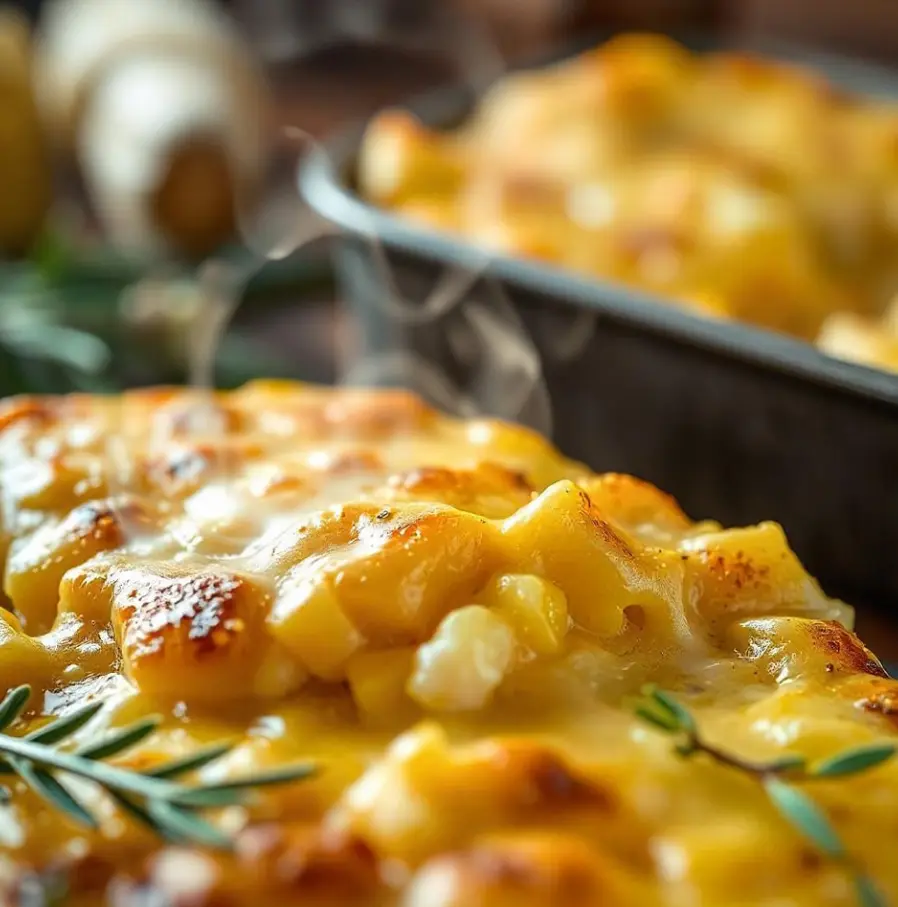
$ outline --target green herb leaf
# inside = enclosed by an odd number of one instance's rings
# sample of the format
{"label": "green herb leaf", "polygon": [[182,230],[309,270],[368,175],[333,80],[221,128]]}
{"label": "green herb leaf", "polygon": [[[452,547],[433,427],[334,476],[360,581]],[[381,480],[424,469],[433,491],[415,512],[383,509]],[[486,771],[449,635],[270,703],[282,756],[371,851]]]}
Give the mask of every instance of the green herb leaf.
{"label": "green herb leaf", "polygon": [[[191,810],[200,807],[220,807],[240,802],[252,787],[283,783],[308,777],[316,768],[310,763],[302,763],[219,784],[183,786],[169,778],[200,768],[219,758],[231,748],[232,744],[217,744],[156,768],[148,773],[98,761],[106,756],[119,753],[151,734],[158,724],[157,718],[146,718],[81,747],[77,752],[62,751],[51,745],[86,724],[100,708],[98,704],[89,706],[23,738],[0,733],[0,768],[14,771],[43,798],[82,825],[96,827],[96,819],[56,778],[54,772],[62,772],[88,780],[104,790],[130,816],[166,840],[226,849],[231,843],[227,835]],[[7,715],[14,713],[14,707],[8,707]]]}
{"label": "green herb leaf", "polygon": [[666,692],[656,688],[652,688],[650,692],[650,697],[669,715],[677,722],[679,728],[689,733],[694,733],[696,729],[695,721],[691,713],[680,703],[676,699]]}
{"label": "green herb leaf", "polygon": [[169,798],[170,802],[192,806],[213,807],[231,805],[242,801],[244,793],[250,788],[254,789],[265,786],[278,785],[307,779],[317,772],[317,766],[313,763],[299,763],[294,765],[286,766],[236,779],[227,779],[219,783],[208,784],[181,789]]}
{"label": "green herb leaf", "polygon": [[872,880],[853,862],[827,815],[805,792],[784,780],[781,775],[791,773],[804,780],[826,777],[833,778],[856,773],[880,765],[898,753],[898,746],[883,743],[855,748],[824,760],[808,768],[806,758],[796,754],[786,755],[770,762],[753,762],[706,743],[699,733],[692,714],[674,698],[653,686],[646,686],[642,692],[651,702],[636,706],[636,715],[670,733],[681,732],[673,750],[684,758],[700,751],[719,763],[758,779],[764,787],[772,804],[786,821],[826,856],[842,865],[851,876],[860,907],[889,907]]}
{"label": "green herb leaf", "polygon": [[102,708],[103,702],[95,702],[75,711],[64,717],[56,719],[46,726],[29,734],[24,738],[32,742],[48,745],[60,742],[74,733],[89,722]]}
{"label": "green herb leaf", "polygon": [[786,773],[784,772],[803,770],[806,766],[806,760],[803,756],[796,754],[790,754],[774,760],[767,765],[767,770],[773,773]]}
{"label": "green herb leaf", "polygon": [[690,757],[700,750],[700,748],[696,740],[690,738],[684,742],[678,743],[675,747],[675,751],[681,756],[685,758]]}
{"label": "green herb leaf", "polygon": [[98,827],[96,820],[88,810],[74,798],[70,792],[47,771],[35,767],[26,761],[15,758],[11,763],[16,772],[33,791],[52,805],[69,816],[77,823],[83,826],[94,829]]}
{"label": "green herb leaf", "polygon": [[676,732],[680,730],[680,726],[677,720],[668,713],[659,711],[647,706],[640,706],[635,709],[636,715],[649,723],[666,732]]}
{"label": "green herb leaf", "polygon": [[869,877],[863,874],[857,874],[854,879],[854,885],[860,907],[889,907],[887,902]]}
{"label": "green herb leaf", "polygon": [[172,843],[181,843],[187,841],[183,837],[171,834],[150,815],[148,811],[136,803],[131,798],[114,791],[109,791],[110,796],[120,808],[138,822],[148,828],[159,837]]}
{"label": "green herb leaf", "polygon": [[147,803],[147,812],[158,825],[164,830],[165,834],[217,849],[231,849],[231,839],[222,831],[184,808],[164,800],[152,800]]}
{"label": "green herb leaf", "polygon": [[876,766],[889,760],[898,752],[898,748],[893,744],[880,743],[851,749],[819,762],[812,767],[811,774],[815,777],[837,777],[857,773]]}
{"label": "green herb leaf", "polygon": [[318,773],[318,766],[311,762],[304,762],[275,768],[265,771],[261,771],[244,778],[233,779],[226,782],[226,786],[232,787],[236,786],[257,788],[263,786],[281,785],[286,783],[308,779]]}
{"label": "green herb leaf", "polygon": [[21,714],[31,695],[31,687],[28,685],[23,685],[9,691],[3,700],[0,704],[0,731],[4,730],[12,724]]}
{"label": "green herb leaf", "polygon": [[67,267],[70,256],[59,234],[47,230],[39,237],[31,256],[37,271],[47,282],[54,283],[63,278]]}
{"label": "green herb leaf", "polygon": [[217,786],[185,788],[175,793],[168,798],[168,802],[181,806],[193,808],[221,808],[240,804],[246,801],[247,788],[238,786],[233,787],[222,784]]}
{"label": "green herb leaf", "polygon": [[100,741],[83,746],[76,751],[77,755],[91,760],[105,759],[132,747],[143,740],[155,731],[160,723],[160,719],[154,715],[119,730],[112,732]]}
{"label": "green herb leaf", "polygon": [[802,791],[774,776],[763,779],[764,786],[772,803],[786,820],[807,839],[828,856],[835,859],[844,859],[846,855],[842,843],[826,815],[816,803]]}
{"label": "green herb leaf", "polygon": [[174,778],[199,769],[217,760],[228,753],[234,747],[234,743],[219,743],[203,748],[183,758],[164,763],[142,773],[148,777],[161,778]]}

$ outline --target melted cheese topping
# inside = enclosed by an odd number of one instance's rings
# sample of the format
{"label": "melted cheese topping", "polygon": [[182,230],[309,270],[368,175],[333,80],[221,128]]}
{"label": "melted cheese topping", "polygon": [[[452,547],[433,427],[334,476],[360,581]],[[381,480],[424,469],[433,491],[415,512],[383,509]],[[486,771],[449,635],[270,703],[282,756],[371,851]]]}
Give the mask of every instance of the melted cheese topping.
{"label": "melted cheese topping", "polygon": [[885,331],[881,312],[898,287],[898,104],[842,94],[812,71],[736,53],[694,54],[663,36],[622,35],[601,46],[549,67],[507,74],[488,91],[466,123],[451,131],[430,130],[406,111],[385,111],[369,124],[359,155],[359,185],[364,196],[425,226],[462,235],[477,246],[567,267],[583,274],[632,284],[709,317],[739,319],[820,342],[825,350],[865,362],[894,368],[895,354],[844,330],[845,343],[833,351],[827,319],[839,311],[869,316]]}
{"label": "melted cheese topping", "polygon": [[[81,739],[150,712],[165,716],[159,731],[118,762],[147,766],[213,740],[236,740],[234,751],[202,772],[215,779],[310,756],[321,765],[318,777],[261,794],[257,803],[211,816],[236,836],[233,855],[162,844],[89,789],[83,792],[103,818],[100,832],[83,832],[14,782],[0,808],[0,882],[10,903],[41,879],[74,905],[382,905],[386,907],[591,907],[595,905],[850,905],[854,891],[843,868],[818,854],[771,807],[755,779],[701,757],[686,760],[673,753],[671,740],[633,717],[633,698],[647,680],[674,691],[695,712],[709,741],[756,760],[797,752],[812,759],[897,734],[898,686],[850,631],[851,609],[822,595],[773,523],[731,530],[688,520],[670,498],[637,478],[592,474],[525,429],[490,421],[461,422],[439,415],[406,393],[334,391],[263,382],[216,396],[158,389],[111,397],[23,398],[7,401],[0,414],[0,455],[7,605],[0,619],[0,690],[28,682],[35,691],[19,733],[95,698],[105,705]],[[898,764],[891,763],[855,777],[814,783],[812,792],[856,858],[888,896],[897,900]]]}

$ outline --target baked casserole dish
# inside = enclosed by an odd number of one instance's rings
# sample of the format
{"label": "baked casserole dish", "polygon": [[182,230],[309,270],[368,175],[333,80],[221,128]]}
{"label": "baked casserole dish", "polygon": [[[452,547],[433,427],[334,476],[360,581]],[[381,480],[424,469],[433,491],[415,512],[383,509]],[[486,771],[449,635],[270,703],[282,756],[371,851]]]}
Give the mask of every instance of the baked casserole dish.
{"label": "baked casserole dish", "polygon": [[369,123],[359,156],[358,183],[365,198],[430,228],[461,235],[480,248],[534,259],[641,288],[704,315],[742,320],[810,340],[834,355],[898,370],[898,267],[898,103],[845,94],[808,69],[740,53],[694,54],[662,35],[623,35],[599,47],[546,68],[509,73],[489,90],[468,120],[451,132],[428,128],[406,111],[386,111]]}
{"label": "baked casserole dish", "polygon": [[852,610],[826,596],[801,566],[776,523],[731,529],[688,519],[669,496],[629,475],[593,473],[526,429],[494,421],[461,421],[439,414],[404,392],[335,390],[268,382],[218,394],[159,389],[108,397],[15,398],[3,403],[0,436],[6,610],[0,611],[0,771],[0,903],[200,907],[259,905],[426,907],[872,906],[898,902],[898,758],[898,686],[851,630]]}

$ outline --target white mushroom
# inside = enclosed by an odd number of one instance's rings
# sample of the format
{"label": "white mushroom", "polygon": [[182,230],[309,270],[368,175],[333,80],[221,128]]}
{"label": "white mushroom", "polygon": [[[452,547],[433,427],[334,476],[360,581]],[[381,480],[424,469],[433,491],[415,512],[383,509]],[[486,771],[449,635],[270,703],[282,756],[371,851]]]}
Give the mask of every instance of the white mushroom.
{"label": "white mushroom", "polygon": [[205,0],[54,0],[45,11],[38,50],[36,81],[41,108],[58,148],[76,159],[94,207],[110,238],[126,252],[157,255],[174,249],[202,255],[227,238],[233,228],[236,199],[252,189],[264,165],[269,100],[260,71],[227,17]]}

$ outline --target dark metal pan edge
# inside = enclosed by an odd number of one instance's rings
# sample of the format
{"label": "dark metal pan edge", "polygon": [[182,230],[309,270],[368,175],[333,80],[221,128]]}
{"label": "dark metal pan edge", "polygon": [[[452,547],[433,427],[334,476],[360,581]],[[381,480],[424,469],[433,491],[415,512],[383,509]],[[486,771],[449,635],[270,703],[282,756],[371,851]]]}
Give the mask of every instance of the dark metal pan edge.
{"label": "dark metal pan edge", "polygon": [[[352,172],[365,124],[357,123],[326,142],[324,153],[310,156],[298,170],[298,190],[314,211],[349,234],[376,239],[399,251],[424,257],[433,262],[455,262],[481,268],[487,263],[491,274],[514,285],[590,309],[600,315],[746,364],[819,385],[872,402],[898,408],[898,375],[828,356],[804,341],[748,324],[709,319],[678,308],[662,297],[614,282],[582,277],[569,270],[520,258],[484,253],[462,239],[421,228],[402,218],[368,203],[357,195],[345,174]],[[898,97],[898,71],[847,57],[772,44],[748,45],[716,42],[699,35],[673,35],[688,46],[699,49],[742,49],[813,68],[836,84],[863,94]],[[432,125],[445,125],[464,114],[474,100],[469,87],[458,84],[410,100],[407,106]],[[596,36],[529,65],[536,66],[571,55],[597,40]]]}
{"label": "dark metal pan edge", "polygon": [[[663,298],[619,284],[582,278],[566,270],[505,256],[490,256],[490,273],[515,285],[567,300],[573,305],[592,309],[598,314],[759,367],[773,369],[787,375],[898,408],[898,378],[886,372],[836,359],[802,341],[742,323],[713,321],[679,309]],[[473,247],[442,234],[419,229],[362,201],[338,178],[338,171],[351,157],[345,153],[330,160],[318,157],[302,166],[299,176],[300,192],[316,212],[350,234],[377,239],[401,251],[421,255],[433,261],[466,262],[477,268],[484,256]],[[330,145],[331,154],[339,147]]]}

